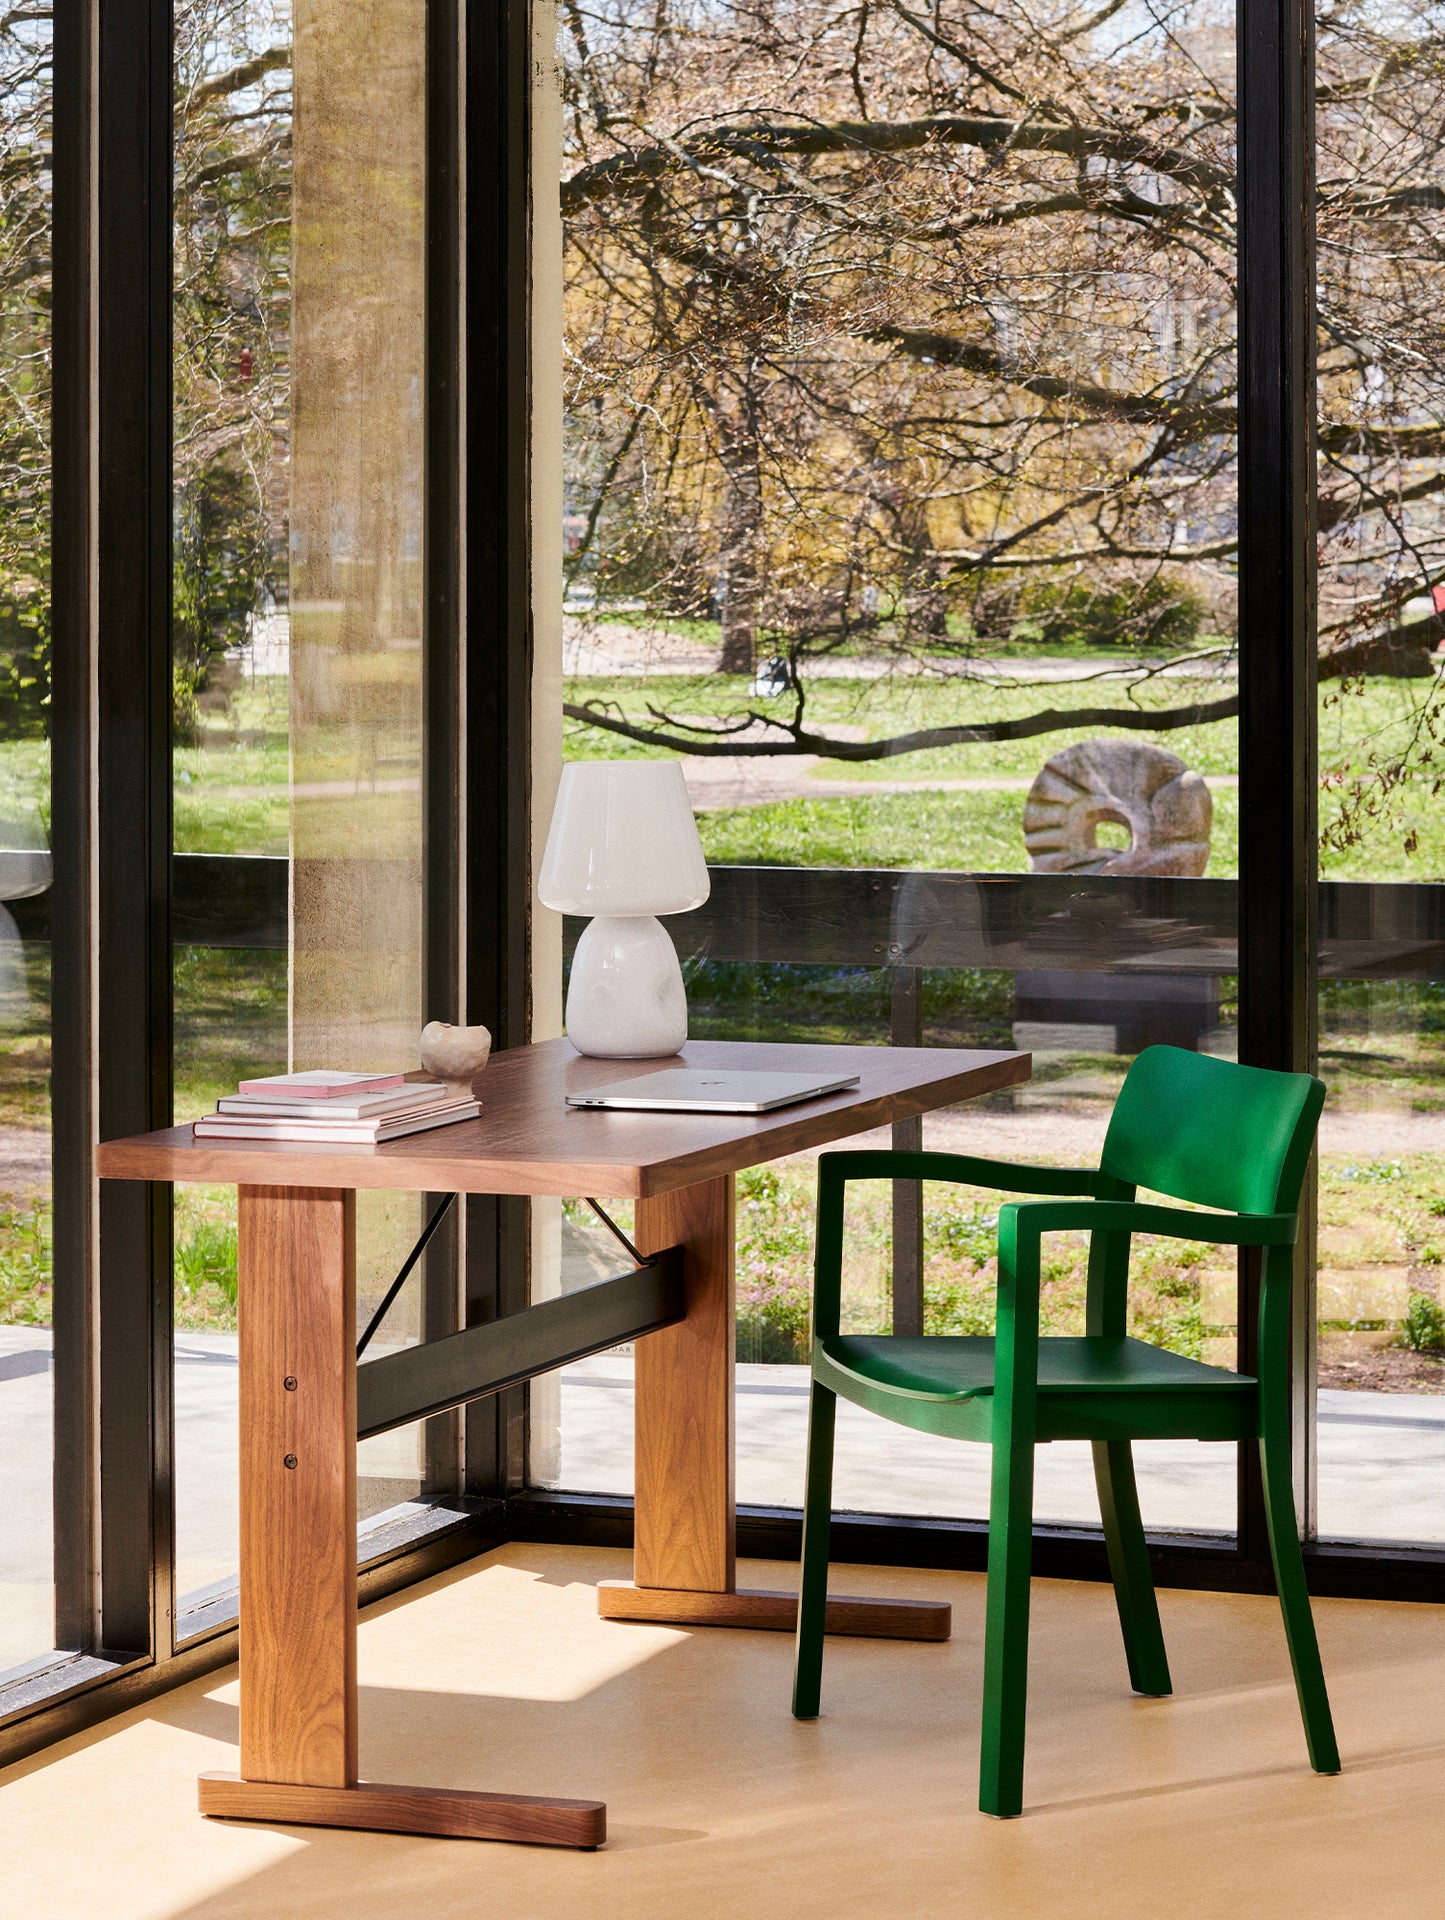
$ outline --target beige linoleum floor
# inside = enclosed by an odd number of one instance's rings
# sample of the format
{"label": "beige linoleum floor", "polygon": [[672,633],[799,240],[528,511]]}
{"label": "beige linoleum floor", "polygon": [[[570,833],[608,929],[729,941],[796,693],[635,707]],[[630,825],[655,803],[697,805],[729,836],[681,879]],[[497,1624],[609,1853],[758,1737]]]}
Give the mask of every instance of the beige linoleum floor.
{"label": "beige linoleum floor", "polygon": [[[369,1611],[361,1628],[363,1773],[373,1778],[606,1798],[610,1845],[594,1855],[463,1842],[204,1822],[194,1813],[196,1771],[236,1766],[235,1669],[195,1683],[0,1774],[0,1913],[10,1920],[451,1920],[613,1920],[866,1915],[901,1920],[1080,1920],[1429,1919],[1445,1915],[1445,1608],[1324,1601],[1317,1610],[1347,1771],[1333,1780],[1308,1773],[1274,1603],[1177,1592],[1160,1595],[1178,1693],[1168,1702],[1128,1694],[1110,1592],[1090,1585],[1036,1582],[1026,1818],[998,1824],[974,1811],[983,1586],[980,1577],[899,1570],[844,1570],[837,1589],[953,1598],[955,1635],[947,1646],[832,1640],[821,1721],[798,1726],[786,1712],[792,1641],[780,1635],[625,1626],[596,1619],[592,1582],[626,1572],[626,1556],[593,1550],[512,1547]],[[784,1569],[753,1565],[744,1578],[775,1585]]]}

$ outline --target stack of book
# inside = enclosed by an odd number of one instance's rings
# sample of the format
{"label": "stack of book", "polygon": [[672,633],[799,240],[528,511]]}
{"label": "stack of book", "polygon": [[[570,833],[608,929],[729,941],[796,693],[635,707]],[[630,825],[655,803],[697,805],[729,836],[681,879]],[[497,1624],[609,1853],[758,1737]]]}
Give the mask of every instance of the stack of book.
{"label": "stack of book", "polygon": [[350,1073],[318,1070],[243,1081],[235,1094],[220,1098],[216,1112],[194,1123],[193,1135],[199,1139],[306,1141],[331,1144],[377,1144],[413,1133],[476,1118],[481,1104],[469,1094],[443,1084],[406,1082],[401,1074]]}

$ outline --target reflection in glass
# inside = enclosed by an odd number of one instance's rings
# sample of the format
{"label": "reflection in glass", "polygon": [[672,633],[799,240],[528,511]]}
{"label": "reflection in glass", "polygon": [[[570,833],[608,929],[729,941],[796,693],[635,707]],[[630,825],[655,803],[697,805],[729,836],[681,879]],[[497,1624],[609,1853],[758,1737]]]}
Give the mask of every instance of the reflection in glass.
{"label": "reflection in glass", "polygon": [[[190,0],[177,10],[175,52],[174,392],[175,396],[174,805],[177,891],[183,902],[208,902],[206,943],[179,945],[174,953],[176,1116],[192,1119],[245,1076],[284,1070],[287,1060],[287,958],[284,950],[243,945],[247,932],[231,926],[225,903],[236,895],[222,868],[197,865],[217,855],[284,860],[288,850],[289,654],[287,535],[289,487],[292,83],[290,5]],[[175,1191],[176,1582],[182,1613],[233,1587],[237,1562],[236,1411],[236,1224],[234,1188],[181,1185]]]}
{"label": "reflection in glass", "polygon": [[[1030,1047],[1032,1084],[926,1121],[928,1145],[1074,1165],[1094,1158],[1129,1057],[1152,1040],[1233,1051],[1237,851],[1234,107],[1234,16],[1215,0],[1160,0],[1086,16],[1068,4],[780,13],[739,5],[596,3],[566,10],[559,45],[564,105],[567,750],[573,758],[680,752],[714,878],[714,907],[680,924],[697,1035]],[[798,1504],[812,1174],[806,1160],[745,1175],[739,1187],[739,1498]],[[890,1195],[871,1196],[855,1227],[857,1327],[981,1331],[992,1315],[991,1197],[939,1190],[926,1195],[922,1294],[894,1253]],[[871,1510],[978,1514],[982,1482],[956,1446],[935,1462],[891,1430],[843,1438],[839,1500]],[[1137,1267],[1136,1331],[1192,1354],[1233,1355],[1236,1286],[1229,1265],[1159,1246]],[[1140,1448],[1144,1514],[1156,1527],[1229,1528],[1235,1519],[1233,1449],[1192,1449],[1189,1464]],[[561,1482],[600,1488],[626,1406],[618,1361],[562,1385]],[[1039,1514],[1097,1519],[1089,1473],[1055,1446],[1040,1460]],[[1051,1254],[1048,1330],[1069,1331],[1081,1312],[1082,1250],[1063,1237]],[[1097,716],[1075,725],[1040,716],[1082,707]]]}
{"label": "reflection in glass", "polygon": [[[415,1068],[421,1000],[421,542],[425,16],[421,0],[189,0],[177,10],[175,297],[175,821],[178,897],[203,906],[204,937],[176,948],[176,1115],[192,1119],[244,1077],[309,1066]],[[233,1581],[236,1563],[235,1328],[237,1281],[234,1188],[179,1187],[175,1202],[177,1585],[185,1609]],[[417,1232],[416,1196],[367,1193],[358,1204],[358,1312],[367,1318]],[[360,1450],[362,1517],[418,1492],[425,1474],[417,1435],[409,1429]],[[420,1334],[415,1287],[394,1308],[375,1352]]]}
{"label": "reflection in glass", "polygon": [[1445,637],[1445,341],[1437,285],[1445,222],[1436,194],[1413,186],[1439,174],[1440,117],[1413,75],[1418,58],[1439,36],[1439,7],[1422,0],[1381,8],[1349,0],[1319,15],[1319,395],[1321,902],[1320,1072],[1331,1088],[1320,1134],[1320,1258],[1318,1308],[1318,1529],[1324,1537],[1437,1543],[1445,1536],[1439,1492],[1445,1461],[1445,1118],[1442,1107],[1445,858],[1437,768],[1441,704],[1434,652]]}

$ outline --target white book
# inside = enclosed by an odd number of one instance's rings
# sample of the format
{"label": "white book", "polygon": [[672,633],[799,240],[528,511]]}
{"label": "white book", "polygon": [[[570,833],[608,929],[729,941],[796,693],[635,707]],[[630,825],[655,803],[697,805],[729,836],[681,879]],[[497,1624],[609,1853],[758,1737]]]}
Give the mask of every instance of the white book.
{"label": "white book", "polygon": [[414,1113],[353,1122],[335,1121],[319,1114],[313,1121],[303,1118],[265,1118],[247,1119],[225,1114],[209,1115],[193,1124],[193,1138],[239,1141],[273,1140],[333,1144],[377,1144],[416,1132],[476,1119],[482,1107],[476,1099],[442,1103]]}
{"label": "white book", "polygon": [[223,1096],[216,1104],[219,1113],[250,1117],[300,1117],[325,1121],[363,1119],[420,1108],[448,1098],[459,1098],[445,1084],[416,1082],[386,1091],[349,1098],[331,1097],[320,1103],[314,1099],[288,1100],[275,1095],[237,1094]]}

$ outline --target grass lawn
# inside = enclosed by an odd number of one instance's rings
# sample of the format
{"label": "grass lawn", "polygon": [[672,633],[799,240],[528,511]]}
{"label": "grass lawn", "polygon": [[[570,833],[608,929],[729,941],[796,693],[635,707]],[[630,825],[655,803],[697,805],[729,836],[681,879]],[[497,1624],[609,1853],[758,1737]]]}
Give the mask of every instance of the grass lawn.
{"label": "grass lawn", "polygon": [[[842,798],[792,799],[763,806],[716,809],[699,815],[699,828],[708,860],[718,864],[805,865],[1008,872],[1028,871],[1022,828],[1025,794],[1021,792],[913,792]],[[1238,805],[1235,791],[1216,792],[1210,875],[1229,877],[1237,872]]]}
{"label": "grass lawn", "polygon": [[174,841],[177,852],[287,855],[292,831],[291,782],[299,789],[297,830],[309,855],[320,857],[365,845],[375,857],[405,855],[419,843],[421,791],[419,731],[404,699],[391,719],[373,714],[355,731],[342,724],[310,730],[293,764],[288,729],[287,682],[275,675],[247,682],[234,694],[231,714],[223,720],[209,719],[197,744],[177,747],[174,757]]}
{"label": "grass lawn", "polygon": [[[1023,871],[1027,864],[1022,842],[1023,791],[870,794],[709,811],[701,822],[709,857],[719,861]],[[1374,680],[1349,693],[1327,686],[1321,693],[1322,824],[1328,842],[1350,781],[1416,742],[1414,775],[1364,819],[1357,844],[1322,848],[1321,872],[1336,879],[1445,880],[1445,801],[1431,793],[1433,773],[1417,712],[1427,689],[1422,682]],[[201,743],[176,752],[175,843],[178,851],[286,855],[291,829],[285,682],[271,676],[242,684],[227,722],[209,721]],[[415,734],[400,719],[380,758],[358,764],[354,737],[342,728],[310,740],[294,777],[306,788],[300,827],[317,853],[364,844],[378,853],[403,853],[416,843],[420,798]],[[1129,697],[1118,681],[999,687],[899,678],[878,682],[838,679],[809,683],[810,716],[820,725],[849,726],[872,738],[913,728],[1015,717],[1042,705],[1120,704]],[[823,762],[812,777],[875,785],[892,781],[1032,778],[1051,752],[1100,730],[1066,731],[1021,741],[934,750],[865,763]],[[723,716],[770,703],[750,700],[745,680],[656,676],[568,683],[569,701],[605,700],[644,720],[648,710]],[[44,742],[0,743],[0,812],[46,824]],[[1237,726],[1233,720],[1158,735],[1158,741],[1206,776],[1237,772]],[[663,751],[568,721],[564,749],[573,758],[666,757]],[[1211,875],[1229,876],[1237,871],[1237,798],[1230,788],[1217,788]],[[1219,694],[1218,682],[1155,681],[1132,697],[1146,709]]]}
{"label": "grass lawn", "polygon": [[[1427,683],[1376,679],[1345,693],[1329,685],[1321,691],[1321,876],[1334,880],[1445,880],[1445,800],[1434,794],[1429,732],[1418,718]],[[730,863],[945,868],[964,871],[1026,871],[1022,828],[1023,790],[818,797],[706,812],[699,821],[709,859]],[[913,728],[1007,719],[1048,707],[1125,703],[1120,682],[991,688],[952,682],[838,680],[809,683],[809,716],[820,726],[848,725],[875,739]],[[993,744],[935,749],[872,762],[822,761],[810,777],[872,784],[903,781],[1034,777],[1045,759],[1076,739],[1111,735],[1156,741],[1204,775],[1237,775],[1237,722],[1228,720],[1156,735],[1092,728]],[[644,722],[649,711],[725,717],[770,704],[749,699],[745,682],[657,677],[568,683],[569,702],[606,701]],[[1412,777],[1361,814],[1354,844],[1332,845],[1350,783],[1414,744]],[[666,752],[578,722],[568,721],[564,747],[569,758],[669,757]],[[1214,789],[1215,821],[1210,876],[1237,874],[1238,801],[1235,789]],[[1219,682],[1155,681],[1133,698],[1146,709],[1219,696]]]}

